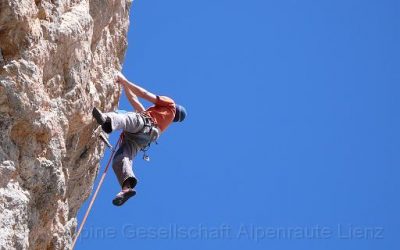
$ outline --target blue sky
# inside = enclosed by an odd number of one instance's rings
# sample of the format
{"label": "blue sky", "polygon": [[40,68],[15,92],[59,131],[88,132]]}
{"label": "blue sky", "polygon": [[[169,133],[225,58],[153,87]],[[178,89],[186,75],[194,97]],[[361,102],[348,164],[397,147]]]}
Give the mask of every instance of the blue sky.
{"label": "blue sky", "polygon": [[[359,249],[400,250],[399,156],[400,142],[399,94],[400,90],[400,1],[391,0],[280,1],[258,0],[239,1],[233,0],[195,1],[173,0],[136,0],[132,6],[129,45],[123,70],[127,77],[158,94],[170,96],[187,107],[189,114],[186,123],[172,125],[150,151],[151,163],[144,162],[139,155],[133,166],[139,180],[137,196],[118,209],[110,203],[119,188],[113,172],[109,172],[76,249],[189,249],[193,250],[292,249]],[[131,109],[124,95],[120,102],[120,109]],[[78,215],[81,220],[86,204]],[[109,156],[107,151],[102,167]],[[115,143],[118,134],[111,137]]]}

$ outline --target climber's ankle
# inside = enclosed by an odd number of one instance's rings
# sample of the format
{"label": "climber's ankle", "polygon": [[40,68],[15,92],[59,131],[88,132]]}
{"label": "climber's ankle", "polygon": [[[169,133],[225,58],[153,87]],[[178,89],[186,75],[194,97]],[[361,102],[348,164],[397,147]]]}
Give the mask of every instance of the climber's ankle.
{"label": "climber's ankle", "polygon": [[129,180],[129,179],[125,181],[122,186],[122,191],[126,191],[132,188],[131,184]]}

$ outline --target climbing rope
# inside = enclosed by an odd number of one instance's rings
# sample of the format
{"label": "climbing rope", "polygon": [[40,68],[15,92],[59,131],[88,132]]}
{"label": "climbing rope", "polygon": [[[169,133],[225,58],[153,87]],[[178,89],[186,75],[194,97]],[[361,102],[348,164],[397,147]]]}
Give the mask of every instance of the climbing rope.
{"label": "climbing rope", "polygon": [[112,160],[115,154],[117,148],[121,142],[123,137],[123,136],[122,132],[117,143],[114,149],[107,139],[103,134],[100,134],[100,138],[105,142],[107,146],[111,149],[112,153],[106,166],[99,183],[93,196],[91,200],[82,222],[72,244],[72,249],[74,249],[75,245],[84,226],[88,216],[90,213],[92,207],[99,191],[102,185],[106,175],[107,171]]}

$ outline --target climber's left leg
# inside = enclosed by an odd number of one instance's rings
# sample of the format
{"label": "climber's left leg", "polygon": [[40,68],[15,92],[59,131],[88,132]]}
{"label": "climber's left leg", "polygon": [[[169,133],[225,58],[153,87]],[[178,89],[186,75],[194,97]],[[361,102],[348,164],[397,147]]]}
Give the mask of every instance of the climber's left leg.
{"label": "climber's left leg", "polygon": [[137,154],[138,150],[134,144],[123,141],[116,153],[114,157],[112,166],[118,180],[123,190],[119,193],[117,195],[113,201],[113,205],[120,206],[124,203],[130,198],[136,194],[136,192],[134,188],[137,184],[137,180],[133,172],[132,167],[132,163],[133,157]]}

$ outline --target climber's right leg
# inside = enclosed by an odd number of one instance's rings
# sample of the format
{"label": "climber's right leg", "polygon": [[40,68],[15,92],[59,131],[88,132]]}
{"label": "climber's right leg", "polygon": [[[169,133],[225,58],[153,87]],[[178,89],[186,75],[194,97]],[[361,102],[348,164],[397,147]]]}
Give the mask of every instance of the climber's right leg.
{"label": "climber's right leg", "polygon": [[111,133],[112,131],[121,129],[130,133],[136,133],[142,129],[144,125],[144,121],[140,114],[133,112],[125,113],[121,114],[116,112],[103,113],[94,107],[92,113],[97,122],[102,126],[103,130],[107,133]]}

